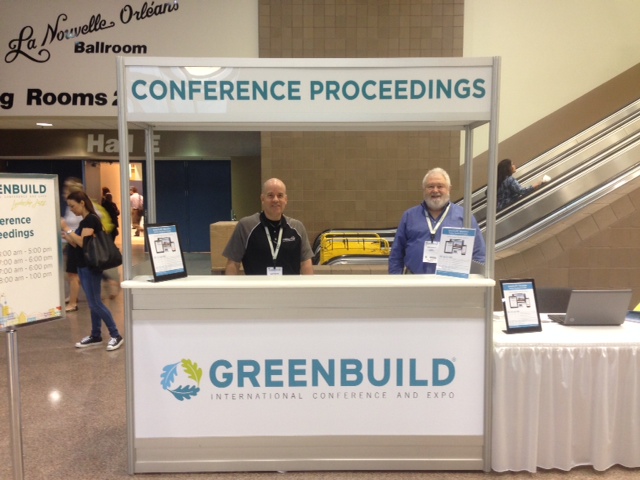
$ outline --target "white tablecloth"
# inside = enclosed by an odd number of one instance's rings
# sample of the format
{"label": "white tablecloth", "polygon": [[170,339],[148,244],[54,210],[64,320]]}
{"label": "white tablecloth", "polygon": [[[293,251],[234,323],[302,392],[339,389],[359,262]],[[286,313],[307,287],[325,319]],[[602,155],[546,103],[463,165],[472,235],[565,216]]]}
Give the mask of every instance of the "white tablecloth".
{"label": "white tablecloth", "polygon": [[494,357],[492,445],[492,469],[496,471],[526,471],[535,472],[536,468],[568,470],[579,465],[591,465],[597,470],[604,470],[615,464],[631,467],[640,467],[640,323],[626,322],[620,327],[566,327],[552,323],[543,323],[543,331],[508,335],[503,332],[505,325],[503,318],[494,321]]}

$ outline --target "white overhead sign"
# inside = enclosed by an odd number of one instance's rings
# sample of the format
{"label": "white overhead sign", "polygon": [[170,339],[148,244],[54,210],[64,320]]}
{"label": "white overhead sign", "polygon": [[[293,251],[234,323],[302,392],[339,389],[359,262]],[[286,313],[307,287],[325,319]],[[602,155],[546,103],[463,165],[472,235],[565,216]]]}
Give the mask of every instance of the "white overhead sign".
{"label": "white overhead sign", "polygon": [[400,124],[432,122],[451,123],[489,121],[491,109],[492,59],[353,59],[196,59],[172,59],[145,59],[144,64],[136,59],[126,58],[126,82],[127,120],[132,122],[235,124],[289,125],[312,124],[316,125],[389,123]]}

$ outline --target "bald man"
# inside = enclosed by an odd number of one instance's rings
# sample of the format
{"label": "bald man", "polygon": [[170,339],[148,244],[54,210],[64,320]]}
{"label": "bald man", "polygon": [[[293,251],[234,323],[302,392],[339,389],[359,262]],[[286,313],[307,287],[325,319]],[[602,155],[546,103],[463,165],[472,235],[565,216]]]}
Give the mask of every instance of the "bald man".
{"label": "bald man", "polygon": [[313,274],[312,260],[313,255],[305,228],[301,222],[289,217],[285,217],[283,213],[287,204],[286,185],[278,178],[271,178],[263,184],[261,196],[262,212],[240,219],[223,253],[227,260],[225,271],[226,275],[238,275],[241,264],[246,275],[288,275]]}

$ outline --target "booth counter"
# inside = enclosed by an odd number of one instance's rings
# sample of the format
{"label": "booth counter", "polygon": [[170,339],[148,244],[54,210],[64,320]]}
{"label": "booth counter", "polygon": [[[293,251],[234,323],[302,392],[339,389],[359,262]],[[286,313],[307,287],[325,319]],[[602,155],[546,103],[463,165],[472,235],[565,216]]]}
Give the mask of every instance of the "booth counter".
{"label": "booth counter", "polygon": [[[492,319],[500,58],[255,59],[251,58],[159,58],[134,56],[117,58],[121,191],[129,191],[129,124],[145,128],[148,221],[156,222],[154,134],[155,130],[334,131],[447,130],[465,132],[465,179],[473,178],[472,159],[474,131],[488,124],[486,258],[484,275],[463,279],[428,276],[349,275],[279,278],[190,277],[157,285],[133,276],[129,229],[122,231],[127,363],[128,473],[162,471],[285,470],[491,470]],[[471,183],[465,183],[464,227],[472,226]],[[340,84],[350,100],[337,102],[319,90]],[[213,93],[232,86],[238,96]],[[129,211],[123,210],[122,225],[130,223]]]}
{"label": "booth counter", "polygon": [[130,349],[128,402],[131,457],[134,473],[153,472],[284,470],[461,470],[482,470],[485,466],[486,445],[487,338],[492,336],[491,325],[487,325],[487,301],[495,281],[474,274],[468,279],[427,276],[342,275],[274,277],[233,277],[195,276],[154,284],[146,275],[123,282],[131,301],[127,337]]}

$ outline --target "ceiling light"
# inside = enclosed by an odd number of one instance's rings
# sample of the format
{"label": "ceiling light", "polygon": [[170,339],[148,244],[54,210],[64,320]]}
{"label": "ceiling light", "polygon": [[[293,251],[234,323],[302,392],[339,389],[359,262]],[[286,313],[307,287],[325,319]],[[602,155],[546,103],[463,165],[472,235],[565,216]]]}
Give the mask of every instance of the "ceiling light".
{"label": "ceiling light", "polygon": [[39,122],[35,125],[42,127],[50,127],[54,125],[51,123]]}
{"label": "ceiling light", "polygon": [[184,67],[185,69],[190,75],[198,77],[207,77],[212,75],[222,69],[221,67],[210,67],[193,66],[189,67]]}
{"label": "ceiling light", "polygon": [[51,390],[53,391],[49,392],[48,396],[50,403],[55,404],[59,403],[62,399],[62,395],[60,391],[56,390]]}

